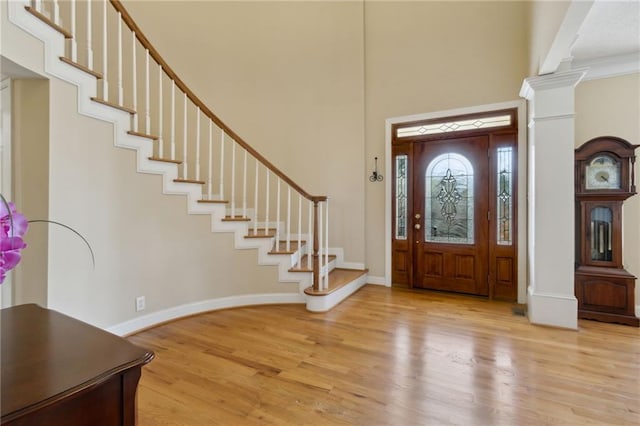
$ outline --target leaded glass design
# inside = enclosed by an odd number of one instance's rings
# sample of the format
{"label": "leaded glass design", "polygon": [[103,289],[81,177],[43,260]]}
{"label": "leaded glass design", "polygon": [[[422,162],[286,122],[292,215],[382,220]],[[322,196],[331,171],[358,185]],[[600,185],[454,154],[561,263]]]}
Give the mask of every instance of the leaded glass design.
{"label": "leaded glass design", "polygon": [[612,212],[610,208],[602,206],[594,208],[591,212],[590,224],[591,244],[591,259],[597,261],[612,261]]}
{"label": "leaded glass design", "polygon": [[497,162],[497,186],[496,190],[497,197],[496,201],[497,209],[497,216],[496,220],[497,232],[497,245],[512,245],[513,211],[513,168],[512,164],[513,156],[513,147],[498,147],[496,156]]}
{"label": "leaded glass design", "polygon": [[397,133],[397,138],[446,133],[453,132],[507,126],[511,125],[511,115],[503,115],[462,120],[442,122],[422,125],[398,128]]}
{"label": "leaded glass design", "polygon": [[438,156],[428,165],[425,175],[425,241],[465,244],[472,244],[474,240],[474,178],[473,167],[466,157],[455,153],[447,153]]}
{"label": "leaded glass design", "polygon": [[407,240],[407,171],[408,155],[398,155],[395,159],[396,181],[395,180],[396,190],[396,212],[395,210],[396,221],[395,238],[401,240]]}

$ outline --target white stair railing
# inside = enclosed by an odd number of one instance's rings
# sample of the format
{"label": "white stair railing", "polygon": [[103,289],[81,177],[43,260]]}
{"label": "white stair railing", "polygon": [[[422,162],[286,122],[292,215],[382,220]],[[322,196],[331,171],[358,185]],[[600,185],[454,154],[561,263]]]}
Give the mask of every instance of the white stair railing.
{"label": "white stair railing", "polygon": [[[90,71],[100,79],[102,98],[96,100],[128,111],[131,115],[131,134],[156,139],[152,159],[180,164],[180,178],[175,181],[203,183],[202,202],[228,202],[230,220],[252,220],[252,233],[258,237],[262,229],[264,236],[270,236],[274,227],[273,248],[276,252],[297,252],[296,266],[301,269],[303,254],[307,255],[306,268],[313,270],[314,290],[328,289],[329,239],[329,213],[327,197],[310,195],[243,140],[208,109],[182,81],[156,51],[118,0],[102,0],[101,6],[94,11],[89,1],[72,0],[62,8],[57,0],[35,0],[30,4],[38,18],[60,26],[64,23],[69,24],[71,36],[67,53],[71,64]],[[93,43],[93,19],[98,21],[102,34],[101,42]],[[202,141],[201,127],[203,118],[208,121],[208,140]],[[86,46],[83,65],[79,63],[77,45]],[[177,96],[182,96],[181,117],[176,117]],[[109,87],[114,84],[117,90],[115,102],[110,99]],[[164,93],[165,80],[170,79],[170,93]],[[247,197],[253,190],[253,206],[249,206]],[[151,75],[157,65],[157,85]],[[293,207],[295,192],[298,193],[298,207]],[[219,143],[215,143],[214,132],[220,131]],[[163,144],[167,136],[169,140],[168,154]],[[100,65],[94,64],[94,56],[102,59]],[[131,55],[128,54],[128,41],[131,36]],[[303,199],[308,199],[308,209],[304,209]],[[109,57],[116,59],[110,70]],[[86,27],[77,31],[78,23]],[[123,43],[127,39],[126,56]],[[264,167],[264,180],[260,177]],[[78,8],[77,1],[85,6]],[[275,224],[269,222],[275,216]],[[200,180],[204,174],[206,181]]]}

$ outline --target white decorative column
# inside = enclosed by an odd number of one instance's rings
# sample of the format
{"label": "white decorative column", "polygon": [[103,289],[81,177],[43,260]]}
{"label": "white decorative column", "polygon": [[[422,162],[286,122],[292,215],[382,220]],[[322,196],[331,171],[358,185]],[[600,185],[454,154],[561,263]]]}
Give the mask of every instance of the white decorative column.
{"label": "white decorative column", "polygon": [[532,77],[525,80],[519,94],[528,100],[529,108],[528,163],[528,262],[529,266],[528,315],[531,323],[573,329],[577,329],[577,302],[574,292],[575,223],[574,180],[574,101],[575,87],[585,75],[584,69]]}

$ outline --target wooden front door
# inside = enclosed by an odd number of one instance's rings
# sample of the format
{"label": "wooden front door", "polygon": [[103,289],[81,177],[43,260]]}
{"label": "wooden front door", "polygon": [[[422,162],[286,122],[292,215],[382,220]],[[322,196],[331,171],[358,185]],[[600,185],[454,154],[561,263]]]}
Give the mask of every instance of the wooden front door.
{"label": "wooden front door", "polygon": [[[394,285],[447,291],[513,300],[517,298],[516,259],[516,142],[517,129],[514,112],[504,118],[510,123],[498,128],[483,129],[447,134],[425,135],[419,133],[435,127],[429,123],[412,123],[394,129],[393,147],[392,238],[392,279]],[[472,119],[480,122],[484,117]]]}
{"label": "wooden front door", "polygon": [[450,139],[433,142],[423,142],[415,145],[414,162],[415,174],[413,178],[414,195],[412,217],[415,244],[414,259],[415,273],[413,287],[452,291],[487,296],[488,292],[488,181],[488,136],[479,136],[470,138]]}

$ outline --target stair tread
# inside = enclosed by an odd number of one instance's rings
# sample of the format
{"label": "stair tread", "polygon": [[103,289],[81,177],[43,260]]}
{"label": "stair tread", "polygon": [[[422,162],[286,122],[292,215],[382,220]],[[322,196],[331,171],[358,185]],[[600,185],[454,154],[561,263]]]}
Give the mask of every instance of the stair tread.
{"label": "stair tread", "polygon": [[[313,270],[314,269],[310,268],[307,267],[308,263],[307,264],[308,255],[304,255],[301,259],[300,264],[300,268],[298,268],[296,264],[287,271],[291,272],[312,272]],[[335,255],[329,255],[329,262],[330,262],[336,259],[338,257]],[[326,265],[324,255],[320,260],[321,266],[325,266]]]}
{"label": "stair tread", "polygon": [[368,269],[360,270],[353,269],[335,268],[329,274],[329,281],[328,288],[320,291],[315,291],[312,286],[304,290],[305,294],[312,296],[324,296],[334,292],[347,285],[364,275],[368,273]]}
{"label": "stair tread", "polygon": [[25,6],[26,10],[37,18],[44,22],[60,33],[63,34],[66,39],[72,39],[73,37],[70,31],[69,31],[57,24],[45,15],[38,11],[33,7],[29,6]]}
{"label": "stair tread", "polygon": [[221,204],[225,204],[229,202],[226,200],[213,200],[205,199],[201,199],[197,201],[199,202],[197,203],[202,203]]}
{"label": "stair tread", "polygon": [[173,179],[174,182],[179,183],[190,183],[203,185],[207,182],[200,180],[176,178],[178,179]]}
{"label": "stair tread", "polygon": [[231,222],[236,221],[243,222],[247,222],[251,220],[252,219],[241,216],[236,216],[232,217],[230,216],[226,216],[221,220],[223,221],[227,221]]}
{"label": "stair tread", "polygon": [[148,157],[149,160],[163,162],[177,164],[182,164],[182,161],[180,160],[173,160],[164,158],[156,157]]}
{"label": "stair tread", "polygon": [[100,79],[104,78],[102,74],[87,67],[79,63],[75,62],[68,58],[63,56],[60,56],[60,60],[65,63],[74,67],[99,79]]}
{"label": "stair tread", "polygon": [[249,234],[244,237],[247,238],[271,238],[275,237],[276,232],[276,228],[269,228],[267,234],[265,234],[265,232],[264,228],[258,228],[257,233],[256,232],[255,234],[253,229],[249,229],[248,233]]}
{"label": "stair tread", "polygon": [[[286,250],[286,241],[279,241],[278,247],[276,248],[272,248],[272,250],[268,253],[271,254],[293,254],[297,251],[298,247],[297,241],[290,241],[290,250]],[[302,240],[302,244],[306,243]]]}
{"label": "stair tread", "polygon": [[135,136],[137,136],[149,139],[154,140],[154,141],[159,139],[159,137],[154,135],[148,134],[142,132],[134,131],[128,131],[127,134]]}
{"label": "stair tread", "polygon": [[120,105],[117,104],[97,97],[91,97],[91,100],[98,103],[126,112],[130,114],[136,114],[136,111],[128,107]]}

